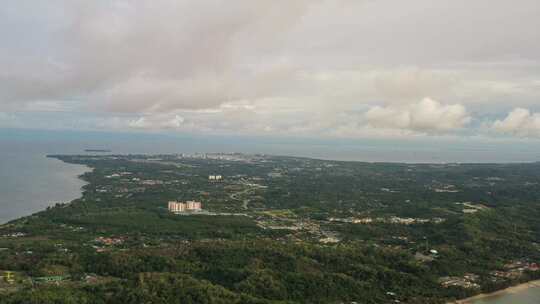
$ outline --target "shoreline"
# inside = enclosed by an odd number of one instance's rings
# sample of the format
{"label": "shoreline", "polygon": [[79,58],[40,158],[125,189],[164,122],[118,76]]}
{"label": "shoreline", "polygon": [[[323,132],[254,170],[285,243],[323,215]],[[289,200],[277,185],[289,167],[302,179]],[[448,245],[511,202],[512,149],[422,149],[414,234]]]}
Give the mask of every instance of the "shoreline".
{"label": "shoreline", "polygon": [[[46,154],[39,153],[38,155],[29,155],[35,159],[45,159],[42,161],[49,162],[50,167],[60,166],[58,170],[61,171],[70,166],[69,172],[64,172],[63,179],[69,179],[77,182],[80,186],[78,190],[74,191],[73,195],[68,197],[59,197],[55,198],[54,196],[48,198],[44,200],[40,199],[32,202],[31,205],[30,210],[26,210],[27,212],[12,216],[0,218],[0,226],[8,225],[8,224],[44,211],[46,208],[51,207],[60,202],[65,203],[69,203],[82,197],[83,195],[84,187],[90,183],[82,178],[85,173],[92,172],[93,168],[86,165],[68,163],[60,159],[54,157],[50,157]],[[61,182],[59,179],[57,182]]]}
{"label": "shoreline", "polygon": [[460,300],[449,302],[446,304],[470,304],[478,300],[501,296],[503,295],[515,293],[526,290],[532,288],[540,288],[540,280],[535,280],[520,284],[503,289],[490,293],[484,293],[471,297]]}

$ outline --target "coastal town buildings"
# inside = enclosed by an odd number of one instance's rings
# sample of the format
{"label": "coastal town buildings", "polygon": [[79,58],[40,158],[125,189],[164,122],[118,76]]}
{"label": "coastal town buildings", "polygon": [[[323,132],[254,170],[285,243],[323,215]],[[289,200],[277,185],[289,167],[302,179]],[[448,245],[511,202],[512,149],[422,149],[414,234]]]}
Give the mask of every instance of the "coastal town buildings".
{"label": "coastal town buildings", "polygon": [[186,205],[186,210],[201,210],[201,202],[193,201],[188,201],[184,204]]}
{"label": "coastal town buildings", "polygon": [[15,281],[14,277],[14,273],[10,271],[5,271],[3,276],[0,276],[0,278],[3,278],[5,282],[9,284],[13,284]]}
{"label": "coastal town buildings", "polygon": [[110,246],[113,245],[119,245],[123,243],[124,241],[124,239],[123,238],[119,238],[103,237],[99,236],[101,237],[97,237],[94,241],[99,244],[104,245]]}
{"label": "coastal town buildings", "polygon": [[185,205],[184,203],[180,203],[175,201],[169,201],[168,204],[168,209],[169,211],[174,213],[183,212],[185,211]]}
{"label": "coastal town buildings", "polygon": [[222,178],[222,175],[209,175],[208,179],[211,181],[218,181],[222,180],[223,176]]}
{"label": "coastal town buildings", "polygon": [[479,289],[481,286],[476,282],[479,278],[479,276],[474,274],[466,274],[465,276],[461,277],[443,277],[439,279],[439,283],[440,283],[442,287],[446,288],[455,287],[460,287],[466,289]]}
{"label": "coastal town buildings", "polygon": [[183,202],[173,201],[169,201],[168,204],[168,210],[173,213],[191,212],[196,211],[201,211],[202,209],[202,203],[197,201],[189,201]]}

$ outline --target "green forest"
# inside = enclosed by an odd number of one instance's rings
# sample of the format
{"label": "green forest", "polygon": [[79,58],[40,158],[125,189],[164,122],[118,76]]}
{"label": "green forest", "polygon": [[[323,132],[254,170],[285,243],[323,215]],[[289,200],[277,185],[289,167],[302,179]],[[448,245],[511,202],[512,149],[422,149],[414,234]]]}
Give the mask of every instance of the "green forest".
{"label": "green forest", "polygon": [[[412,164],[348,162],[262,155],[227,154],[175,155],[93,155],[50,155],[67,163],[87,165],[91,170],[80,177],[86,182],[81,198],[57,204],[33,215],[12,221],[0,227],[0,303],[327,303],[444,303],[539,278],[540,248],[540,163],[518,164]],[[168,201],[201,201],[203,211],[176,215],[167,209]],[[218,181],[208,178],[216,173],[224,177]]]}

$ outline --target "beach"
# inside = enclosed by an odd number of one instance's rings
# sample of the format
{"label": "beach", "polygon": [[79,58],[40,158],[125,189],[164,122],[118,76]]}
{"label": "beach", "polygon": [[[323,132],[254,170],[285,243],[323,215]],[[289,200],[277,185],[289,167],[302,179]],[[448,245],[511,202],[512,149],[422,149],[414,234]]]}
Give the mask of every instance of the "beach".
{"label": "beach", "polygon": [[486,303],[490,303],[490,299],[497,299],[508,295],[517,294],[528,290],[532,288],[540,288],[540,280],[532,281],[514,286],[494,292],[493,293],[481,294],[468,298],[461,300],[450,302],[447,304],[465,304]]}

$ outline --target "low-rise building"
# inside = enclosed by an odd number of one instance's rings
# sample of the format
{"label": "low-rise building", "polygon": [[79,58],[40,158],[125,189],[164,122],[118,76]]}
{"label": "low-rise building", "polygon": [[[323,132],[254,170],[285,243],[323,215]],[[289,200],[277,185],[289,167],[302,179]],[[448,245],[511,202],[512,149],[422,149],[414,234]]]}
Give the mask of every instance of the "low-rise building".
{"label": "low-rise building", "polygon": [[15,281],[14,273],[10,271],[5,271],[3,276],[0,276],[0,278],[3,278],[5,282],[9,284],[13,284]]}
{"label": "low-rise building", "polygon": [[476,282],[477,278],[479,277],[473,274],[468,274],[463,277],[443,277],[439,279],[439,283],[445,288],[456,287],[460,287],[466,289],[480,289],[481,286],[477,283]]}
{"label": "low-rise building", "polygon": [[112,245],[119,245],[123,243],[125,239],[121,238],[103,237],[99,236],[101,237],[97,237],[94,241],[99,244],[111,246]]}

